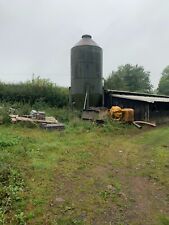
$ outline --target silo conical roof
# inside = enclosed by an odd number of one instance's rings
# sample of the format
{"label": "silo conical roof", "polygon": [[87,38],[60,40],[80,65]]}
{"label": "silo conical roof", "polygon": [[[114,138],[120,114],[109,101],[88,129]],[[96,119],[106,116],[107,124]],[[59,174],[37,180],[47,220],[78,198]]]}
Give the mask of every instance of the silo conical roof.
{"label": "silo conical roof", "polygon": [[79,46],[87,46],[85,45],[90,46],[95,46],[99,47],[99,45],[93,40],[91,35],[85,34],[86,35],[82,35],[82,39],[76,44],[75,45],[74,47]]}

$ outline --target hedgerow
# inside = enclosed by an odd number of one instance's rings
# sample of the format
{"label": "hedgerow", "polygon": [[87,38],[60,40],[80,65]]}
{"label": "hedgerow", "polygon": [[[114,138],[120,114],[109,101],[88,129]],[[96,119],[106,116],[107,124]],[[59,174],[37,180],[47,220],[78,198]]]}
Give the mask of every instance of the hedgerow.
{"label": "hedgerow", "polygon": [[0,100],[3,101],[10,102],[14,102],[27,103],[31,105],[35,104],[37,102],[43,102],[51,106],[63,107],[68,105],[68,88],[60,87],[51,82],[47,79],[42,79],[39,77],[35,78],[34,78],[30,81],[18,83],[8,83],[0,82]]}

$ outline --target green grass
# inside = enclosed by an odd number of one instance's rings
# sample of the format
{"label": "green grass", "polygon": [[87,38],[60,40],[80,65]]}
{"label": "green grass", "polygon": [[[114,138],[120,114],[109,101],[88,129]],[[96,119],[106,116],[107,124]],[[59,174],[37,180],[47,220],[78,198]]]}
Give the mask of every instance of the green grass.
{"label": "green grass", "polygon": [[[41,130],[37,128],[29,128],[18,126],[0,126],[0,161],[2,166],[0,168],[0,180],[7,173],[6,184],[1,183],[0,198],[4,203],[0,205],[0,224],[38,224],[65,225],[100,225],[107,224],[120,225],[124,224],[137,225],[141,224],[164,225],[168,224],[169,188],[169,179],[168,175],[169,171],[169,129],[167,126],[154,129],[140,131],[133,127],[116,123],[108,122],[104,127],[98,127],[93,124],[83,122],[75,118],[70,123],[67,115],[66,118],[66,127],[65,131],[59,132],[49,132]],[[9,209],[5,210],[9,200],[3,195],[4,191],[11,200]]]}

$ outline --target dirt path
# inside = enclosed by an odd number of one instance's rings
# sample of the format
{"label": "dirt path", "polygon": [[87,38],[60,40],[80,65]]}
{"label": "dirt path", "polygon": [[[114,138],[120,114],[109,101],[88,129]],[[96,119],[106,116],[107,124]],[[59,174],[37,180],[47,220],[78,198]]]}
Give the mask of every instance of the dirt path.
{"label": "dirt path", "polygon": [[134,224],[143,225],[141,224],[147,225],[152,224],[150,225],[155,225],[159,224],[158,217],[160,214],[164,215],[169,213],[169,205],[167,201],[167,195],[166,190],[162,187],[161,187],[156,183],[154,183],[146,178],[142,177],[133,177],[130,179],[129,188],[129,196],[132,201],[133,201],[126,214],[126,217],[128,224]]}
{"label": "dirt path", "polygon": [[[146,137],[137,134],[137,139],[136,141],[134,135],[126,137],[117,137],[112,140],[108,138],[106,144],[95,145],[99,148],[93,148],[94,144],[91,143],[92,148],[86,146],[85,151],[92,153],[93,157],[89,157],[84,164],[84,160],[80,161],[75,158],[74,170],[69,172],[64,169],[71,161],[63,161],[56,170],[55,187],[55,191],[53,199],[50,201],[48,210],[49,214],[49,218],[55,218],[55,223],[50,224],[67,225],[75,224],[82,225],[163,225],[168,225],[169,203],[167,186],[161,184],[160,177],[158,180],[150,178],[149,173],[157,173],[158,163],[154,168],[151,164],[146,164],[147,161],[155,161],[154,147],[147,138],[148,144],[143,140]],[[80,149],[78,154],[81,154]]]}

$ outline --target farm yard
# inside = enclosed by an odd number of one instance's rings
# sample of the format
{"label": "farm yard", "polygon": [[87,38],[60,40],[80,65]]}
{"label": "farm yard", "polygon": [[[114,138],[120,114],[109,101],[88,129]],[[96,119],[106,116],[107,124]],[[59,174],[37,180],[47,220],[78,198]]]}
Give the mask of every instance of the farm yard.
{"label": "farm yard", "polygon": [[0,192],[0,224],[28,224],[33,225],[37,224],[64,225],[135,225],[169,225],[169,167],[169,129],[168,125],[155,128],[139,130],[133,126],[116,123],[109,121],[104,126],[98,127],[92,123],[84,122],[77,118],[75,118],[70,121],[65,123],[66,127],[64,131],[58,132],[57,131],[51,132],[42,130],[36,127],[28,127],[21,125],[0,125]]}
{"label": "farm yard", "polygon": [[0,0],[1,31],[0,52],[0,225],[169,225],[169,76],[168,45],[169,33],[167,27],[169,19],[169,1],[145,1],[141,0],[121,1],[114,0],[110,1],[44,1],[26,1],[16,0],[10,1]]}

